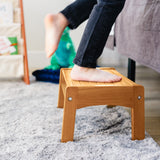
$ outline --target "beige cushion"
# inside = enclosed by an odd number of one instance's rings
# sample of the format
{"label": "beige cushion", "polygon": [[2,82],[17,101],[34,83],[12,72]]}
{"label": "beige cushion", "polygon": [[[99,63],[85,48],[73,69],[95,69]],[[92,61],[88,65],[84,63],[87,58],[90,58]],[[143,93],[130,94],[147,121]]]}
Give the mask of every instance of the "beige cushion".
{"label": "beige cushion", "polygon": [[0,0],[0,2],[12,2],[13,6],[13,8],[18,8],[19,6],[19,0]]}
{"label": "beige cushion", "polygon": [[24,46],[23,48],[24,40],[22,39],[18,39],[18,54],[24,55]]}
{"label": "beige cushion", "polygon": [[7,24],[4,24],[0,25],[0,35],[3,36],[12,37],[16,36],[17,38],[21,38],[21,24],[9,24],[5,25]]}
{"label": "beige cushion", "polygon": [[24,75],[23,60],[23,55],[14,55],[10,56],[0,56],[0,78],[11,78],[13,77],[18,78],[23,76]]}

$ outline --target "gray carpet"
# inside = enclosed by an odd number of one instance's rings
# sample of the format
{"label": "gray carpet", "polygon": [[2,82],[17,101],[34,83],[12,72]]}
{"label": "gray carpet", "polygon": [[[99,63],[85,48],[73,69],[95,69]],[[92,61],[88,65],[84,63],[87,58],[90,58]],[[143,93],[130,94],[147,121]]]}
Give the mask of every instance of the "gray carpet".
{"label": "gray carpet", "polygon": [[156,142],[146,133],[146,138],[141,141],[131,141],[131,126],[130,115],[121,107],[116,107],[111,109],[107,109],[106,106],[99,106],[89,107],[77,110],[75,130],[74,142],[60,143],[62,122],[63,113],[63,109],[57,109],[58,85],[54,84],[31,81],[31,85],[27,86],[20,80],[18,81],[0,81],[0,160],[160,160],[160,148]]}

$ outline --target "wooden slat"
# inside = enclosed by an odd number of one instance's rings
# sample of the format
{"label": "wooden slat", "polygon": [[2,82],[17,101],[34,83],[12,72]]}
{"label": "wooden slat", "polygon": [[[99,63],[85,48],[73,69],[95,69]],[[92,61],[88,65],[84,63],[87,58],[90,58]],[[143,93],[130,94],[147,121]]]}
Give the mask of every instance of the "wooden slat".
{"label": "wooden slat", "polygon": [[67,86],[73,86],[73,84],[68,71],[67,69],[63,69],[62,71],[64,76],[65,81]]}
{"label": "wooden slat", "polygon": [[97,86],[97,82],[91,82],[83,81],[79,81],[82,87],[83,86],[89,86],[87,87],[92,86]]}
{"label": "wooden slat", "polygon": [[104,70],[115,70],[115,68],[111,67],[99,67],[99,69]]}
{"label": "wooden slat", "polygon": [[114,82],[113,85],[116,86],[127,86],[129,84],[126,84],[126,82],[125,78],[118,74],[116,74],[118,73],[113,70],[112,70],[109,72],[118,76],[122,77],[122,80],[119,82]]}
{"label": "wooden slat", "polygon": [[85,106],[100,105],[105,105],[106,103],[111,104],[117,105],[126,106],[128,107],[133,106],[133,91],[132,87],[122,87],[124,86],[118,87],[110,86],[106,87],[100,86],[102,87],[84,87],[78,88],[79,92],[78,98],[79,96],[79,101],[77,104],[79,109]]}
{"label": "wooden slat", "polygon": [[22,37],[24,40],[24,78],[23,78],[25,83],[28,84],[30,84],[29,75],[28,61],[27,52],[26,36],[25,31],[24,15],[23,6],[23,0],[20,0],[21,15],[21,27]]}
{"label": "wooden slat", "polygon": [[106,87],[104,86],[132,86],[137,84],[131,81],[127,78],[118,72],[113,68],[102,68],[102,70],[109,72],[113,74],[115,74],[122,77],[122,80],[119,82],[110,83],[106,82],[105,83],[103,82],[94,82],[80,81],[72,80],[70,76],[71,69],[70,68],[66,68],[64,73],[65,74],[64,76],[66,80],[66,82],[68,85],[69,86],[75,86],[79,87],[90,86],[90,87],[94,86],[95,87],[102,86]]}
{"label": "wooden slat", "polygon": [[115,74],[122,77],[122,82],[124,80],[126,83],[127,84],[132,86],[137,84],[135,83],[124,76],[117,71],[115,70],[110,71],[114,74]]}

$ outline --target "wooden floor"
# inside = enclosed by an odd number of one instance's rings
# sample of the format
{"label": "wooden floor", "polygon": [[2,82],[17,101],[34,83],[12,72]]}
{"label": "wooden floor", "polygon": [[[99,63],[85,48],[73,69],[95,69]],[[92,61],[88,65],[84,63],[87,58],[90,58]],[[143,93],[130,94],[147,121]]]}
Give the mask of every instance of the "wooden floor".
{"label": "wooden floor", "polygon": [[[158,73],[153,70],[146,67],[136,67],[136,83],[143,85],[145,88],[145,128],[146,130],[155,141],[160,145],[160,73]],[[117,70],[124,75],[127,76],[127,68],[116,68],[116,70]],[[30,69],[30,75],[32,72],[33,71],[37,69],[32,69],[31,71]],[[127,109],[130,113],[130,109],[124,108]]]}
{"label": "wooden floor", "polygon": [[[145,128],[146,130],[155,141],[160,145],[160,73],[158,73],[154,71],[151,69],[144,67],[137,67],[136,70],[136,83],[143,85],[145,88]],[[127,68],[116,68],[119,72],[126,76],[127,76]],[[127,109],[130,113],[130,108],[129,110]]]}

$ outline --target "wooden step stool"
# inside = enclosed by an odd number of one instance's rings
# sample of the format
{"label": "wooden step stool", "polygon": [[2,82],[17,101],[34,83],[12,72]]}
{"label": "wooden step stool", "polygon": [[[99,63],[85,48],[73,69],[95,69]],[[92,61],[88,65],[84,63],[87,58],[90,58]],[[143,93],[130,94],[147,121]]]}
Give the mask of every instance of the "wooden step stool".
{"label": "wooden step stool", "polygon": [[62,68],[60,74],[59,94],[58,103],[58,108],[64,108],[63,119],[62,133],[61,142],[73,141],[76,110],[84,107],[96,105],[116,105],[123,106],[131,108],[132,134],[132,140],[141,140],[145,138],[144,115],[144,87],[135,83],[128,79],[124,76],[119,73],[113,68],[99,68],[102,70],[121,76],[122,80],[120,82],[110,83],[105,83],[77,81],[71,80],[70,75],[71,69],[67,68]]}

